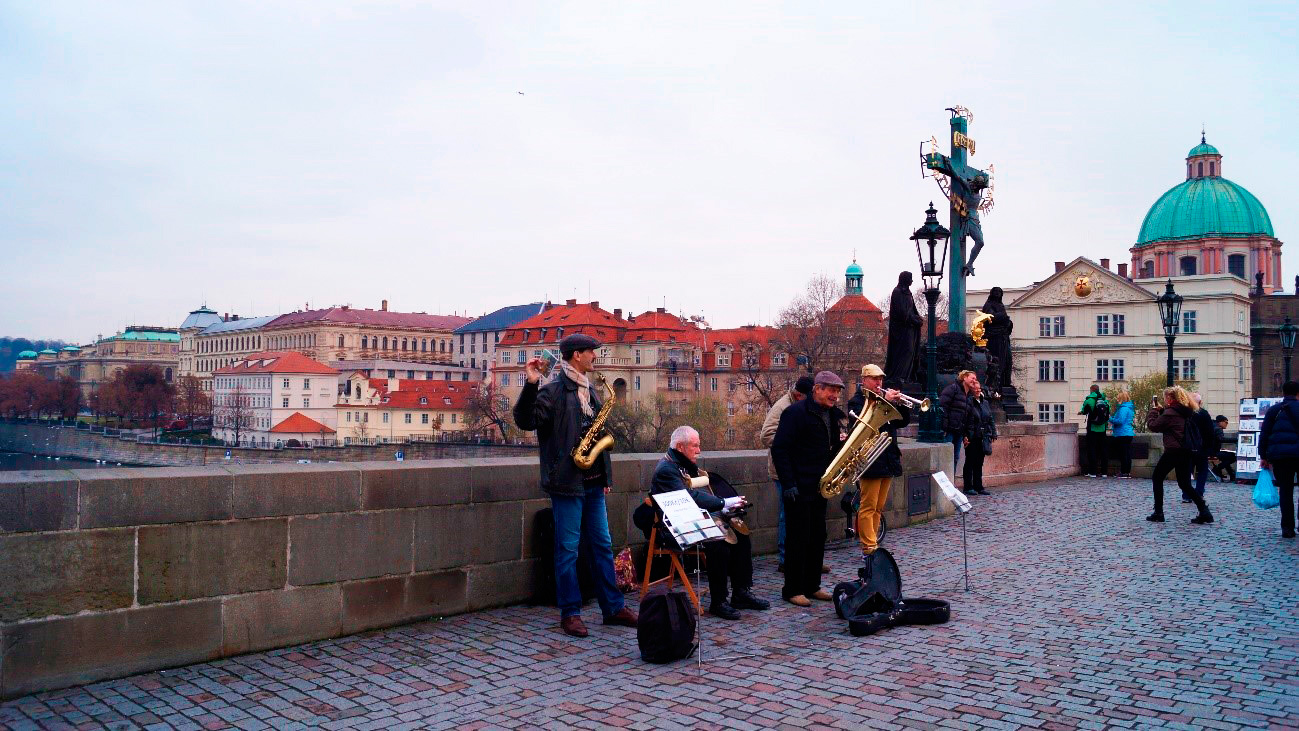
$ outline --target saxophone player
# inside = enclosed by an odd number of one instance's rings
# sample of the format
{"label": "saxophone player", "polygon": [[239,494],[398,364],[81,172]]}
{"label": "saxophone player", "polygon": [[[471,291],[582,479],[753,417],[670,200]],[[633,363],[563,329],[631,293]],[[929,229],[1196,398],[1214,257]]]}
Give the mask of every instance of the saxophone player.
{"label": "saxophone player", "polygon": [[587,544],[604,624],[636,627],[637,615],[625,606],[622,592],[617,589],[605,498],[610,489],[611,463],[607,451],[600,454],[589,469],[581,469],[571,456],[602,406],[588,378],[601,342],[585,334],[572,334],[561,339],[561,373],[544,385],[539,385],[546,363],[537,357],[525,364],[526,383],[512,412],[516,425],[526,431],[536,430],[540,455],[541,489],[550,496],[554,525],[554,570],[562,632],[575,637],[586,637],[589,633],[581,617],[582,598],[576,567],[580,542]]}

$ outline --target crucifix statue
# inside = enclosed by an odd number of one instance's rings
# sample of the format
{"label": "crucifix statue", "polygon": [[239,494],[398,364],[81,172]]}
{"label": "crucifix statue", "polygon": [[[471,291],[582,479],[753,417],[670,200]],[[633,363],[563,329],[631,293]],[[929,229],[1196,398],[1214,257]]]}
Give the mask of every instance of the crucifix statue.
{"label": "crucifix statue", "polygon": [[[967,165],[967,156],[975,153],[976,143],[968,134],[968,125],[973,119],[972,113],[960,106],[950,107],[951,147],[950,157],[939,152],[937,141],[931,138],[931,150],[921,155],[924,172],[933,176],[949,201],[949,226],[951,233],[949,276],[949,329],[965,330],[965,301],[966,279],[974,274],[973,265],[984,244],[979,211],[988,212],[993,206],[992,187],[993,167],[985,171]],[[967,235],[975,244],[966,256],[965,241]]]}

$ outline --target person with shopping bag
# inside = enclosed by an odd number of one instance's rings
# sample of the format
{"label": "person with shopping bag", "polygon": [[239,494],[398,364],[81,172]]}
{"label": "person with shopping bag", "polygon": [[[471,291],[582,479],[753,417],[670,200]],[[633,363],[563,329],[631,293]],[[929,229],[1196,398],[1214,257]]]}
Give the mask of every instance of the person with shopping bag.
{"label": "person with shopping bag", "polygon": [[1271,471],[1280,497],[1282,537],[1295,538],[1295,505],[1294,488],[1296,474],[1299,470],[1299,382],[1289,381],[1283,385],[1284,400],[1270,407],[1264,416],[1259,443],[1259,451],[1262,467]]}

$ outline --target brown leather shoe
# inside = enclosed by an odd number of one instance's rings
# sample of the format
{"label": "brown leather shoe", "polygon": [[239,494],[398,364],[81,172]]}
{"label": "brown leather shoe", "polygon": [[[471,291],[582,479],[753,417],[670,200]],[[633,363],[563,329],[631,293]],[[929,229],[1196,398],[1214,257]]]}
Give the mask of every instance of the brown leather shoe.
{"label": "brown leather shoe", "polygon": [[579,614],[562,618],[560,625],[563,632],[571,636],[582,638],[587,637],[589,633]]}
{"label": "brown leather shoe", "polygon": [[603,624],[633,627],[637,627],[638,621],[638,615],[626,606],[614,615],[604,618]]}
{"label": "brown leather shoe", "polygon": [[811,601],[806,597],[802,595],[795,595],[787,598],[787,601],[797,606],[804,607],[811,607]]}
{"label": "brown leather shoe", "polygon": [[811,598],[821,601],[832,601],[832,595],[825,590],[821,589],[811,595]]}

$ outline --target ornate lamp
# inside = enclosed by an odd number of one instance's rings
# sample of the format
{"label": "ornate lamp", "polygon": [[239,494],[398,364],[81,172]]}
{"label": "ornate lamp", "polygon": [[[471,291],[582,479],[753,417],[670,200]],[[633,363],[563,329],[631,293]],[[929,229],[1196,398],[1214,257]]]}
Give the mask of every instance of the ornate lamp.
{"label": "ornate lamp", "polygon": [[1284,368],[1285,382],[1291,381],[1291,360],[1296,341],[1296,335],[1299,334],[1299,328],[1292,324],[1291,317],[1287,315],[1284,322],[1279,328],[1279,337],[1284,356]]}
{"label": "ornate lamp", "polygon": [[1183,297],[1175,292],[1171,277],[1167,282],[1166,291],[1158,299],[1161,320],[1167,344],[1167,365],[1166,376],[1167,386],[1171,387],[1174,383],[1174,371],[1173,344],[1180,328],[1181,310],[1183,301]]}
{"label": "ornate lamp", "polygon": [[[925,223],[909,237],[915,243],[928,309],[928,338],[926,346],[926,395],[930,403],[937,404],[939,395],[937,390],[936,305],[940,292],[940,288],[951,233],[939,223],[936,216],[937,212],[930,201]],[[939,443],[946,441],[938,422],[938,408],[922,412],[918,438],[920,442]],[[942,244],[942,254],[937,253],[940,240]]]}

